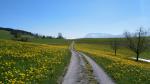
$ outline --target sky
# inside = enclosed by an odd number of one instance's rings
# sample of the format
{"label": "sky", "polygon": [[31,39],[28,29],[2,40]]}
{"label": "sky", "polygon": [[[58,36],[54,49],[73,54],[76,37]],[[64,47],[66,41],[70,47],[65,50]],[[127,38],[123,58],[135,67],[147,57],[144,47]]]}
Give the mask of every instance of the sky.
{"label": "sky", "polygon": [[34,33],[38,33],[43,35],[47,35],[56,36],[59,32],[63,34],[66,38],[81,38],[85,36],[86,34],[91,33],[107,33],[116,35],[121,34],[125,31],[134,31],[140,27],[141,25],[145,28],[149,28],[150,26],[150,0],[0,0],[0,26],[3,27],[7,27],[24,30],[29,31]]}

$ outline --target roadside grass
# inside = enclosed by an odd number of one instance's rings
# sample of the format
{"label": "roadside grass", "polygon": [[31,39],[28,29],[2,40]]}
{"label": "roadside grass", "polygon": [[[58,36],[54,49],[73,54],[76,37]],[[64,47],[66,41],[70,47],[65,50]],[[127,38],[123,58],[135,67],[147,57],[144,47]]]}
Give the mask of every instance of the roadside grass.
{"label": "roadside grass", "polygon": [[11,84],[33,83],[56,84],[57,84],[57,81],[64,71],[65,68],[68,64],[70,60],[70,50],[69,52],[68,46],[64,45],[59,45],[61,46],[42,44],[28,43],[13,41],[4,40],[0,40],[0,79],[0,83]]}
{"label": "roadside grass", "polygon": [[117,56],[115,56],[113,52],[111,50],[108,45],[91,44],[81,44],[79,43],[75,45],[76,49],[83,52],[87,54],[97,62],[108,74],[109,75],[114,79],[117,84],[149,84],[150,82],[150,63],[142,62],[137,62],[133,60],[128,59],[128,57],[130,57],[134,55],[135,54],[131,52],[127,49],[123,49],[119,51],[118,52]]}

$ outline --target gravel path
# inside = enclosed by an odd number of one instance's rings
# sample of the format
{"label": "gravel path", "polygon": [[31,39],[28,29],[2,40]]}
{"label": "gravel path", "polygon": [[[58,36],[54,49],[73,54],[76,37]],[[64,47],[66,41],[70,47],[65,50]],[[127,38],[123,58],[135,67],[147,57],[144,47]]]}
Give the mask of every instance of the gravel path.
{"label": "gravel path", "polygon": [[[62,84],[115,84],[108,75],[104,72],[102,68],[97,65],[96,62],[94,62],[91,58],[80,52],[78,52],[74,49],[73,45],[74,47],[74,42],[73,42],[70,47],[70,48],[72,55],[68,69],[63,79],[63,80]],[[86,65],[87,61],[89,63],[91,67],[92,76],[91,78],[91,74],[87,73],[88,72],[89,72],[87,67]],[[94,80],[98,82],[93,82],[93,80],[92,81],[91,83],[91,79],[94,79]],[[89,77],[90,75],[90,78],[87,77]]]}
{"label": "gravel path", "polygon": [[96,77],[97,81],[101,84],[115,84],[112,80],[104,71],[96,62],[86,55],[80,52],[87,60],[91,65],[93,69],[94,73],[94,74]]}
{"label": "gravel path", "polygon": [[72,55],[69,67],[68,66],[68,70],[65,76],[62,84],[78,84],[78,82],[80,79],[80,74],[79,76],[80,72],[80,64],[79,57],[75,55],[77,54],[72,50],[71,49]]}

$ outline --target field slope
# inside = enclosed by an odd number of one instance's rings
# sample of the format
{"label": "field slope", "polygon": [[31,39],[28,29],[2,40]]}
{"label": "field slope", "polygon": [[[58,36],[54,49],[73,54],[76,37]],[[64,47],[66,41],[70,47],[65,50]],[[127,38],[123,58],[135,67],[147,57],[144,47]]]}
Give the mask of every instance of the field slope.
{"label": "field slope", "polygon": [[10,83],[14,84],[31,83],[52,84],[56,84],[59,78],[62,74],[64,72],[64,68],[66,67],[69,62],[70,58],[70,52],[67,45],[54,45],[38,44],[30,43],[18,42],[14,41],[0,40],[0,73],[0,83],[10,84]]}

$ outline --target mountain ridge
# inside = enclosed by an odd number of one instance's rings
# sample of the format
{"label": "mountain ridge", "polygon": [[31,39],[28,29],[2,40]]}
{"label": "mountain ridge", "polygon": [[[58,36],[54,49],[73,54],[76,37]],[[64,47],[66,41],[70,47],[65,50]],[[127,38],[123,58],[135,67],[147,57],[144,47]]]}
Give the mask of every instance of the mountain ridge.
{"label": "mountain ridge", "polygon": [[110,34],[106,33],[87,33],[89,34],[85,35],[85,38],[123,38],[125,36],[120,34],[119,36],[119,34],[117,35]]}

